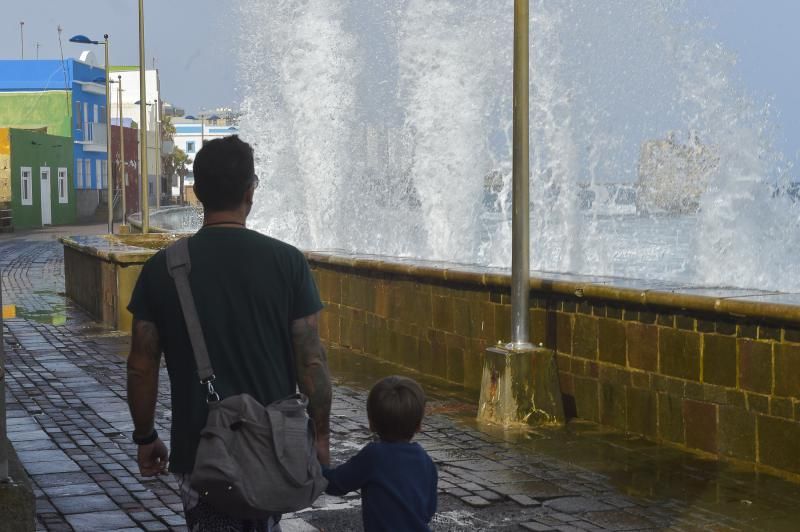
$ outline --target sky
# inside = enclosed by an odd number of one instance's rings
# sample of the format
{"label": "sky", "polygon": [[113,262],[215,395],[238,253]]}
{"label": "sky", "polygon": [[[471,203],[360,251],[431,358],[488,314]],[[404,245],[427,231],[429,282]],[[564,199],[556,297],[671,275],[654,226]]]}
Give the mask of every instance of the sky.
{"label": "sky", "polygon": [[[151,67],[153,59],[160,71],[162,95],[165,100],[193,114],[218,107],[236,107],[241,98],[236,89],[237,25],[231,0],[144,0],[147,65]],[[762,101],[771,101],[777,114],[778,144],[789,160],[797,158],[800,147],[800,98],[796,97],[800,71],[797,52],[800,48],[800,33],[795,26],[800,17],[800,0],[685,0],[689,12],[710,22],[708,37],[719,42],[739,57],[734,75],[740,76],[744,89]],[[40,58],[59,58],[57,26],[63,26],[64,54],[77,57],[86,46],[69,43],[68,38],[79,33],[100,40],[105,32],[110,33],[111,64],[138,64],[138,24],[136,0],[24,0],[4,3],[0,29],[0,58],[8,59],[20,57],[19,21],[24,21],[24,49],[26,58],[34,58],[38,41]],[[102,47],[95,47],[98,57],[102,57]]]}
{"label": "sky", "polygon": [[741,77],[741,84],[746,91],[762,102],[771,101],[776,114],[777,144],[788,160],[800,161],[800,99],[797,94],[800,83],[800,32],[797,27],[797,22],[800,18],[800,0],[691,0],[686,2],[691,11],[710,21],[709,37],[721,43],[729,50],[735,53],[738,59],[735,74]]}
{"label": "sky", "polygon": [[[210,108],[237,106],[238,99],[235,89],[235,28],[229,0],[145,0],[145,54],[148,68],[155,62],[160,74],[162,98],[192,115]],[[0,59],[20,59],[20,20],[25,22],[23,29],[25,58],[36,58],[36,42],[40,43],[39,57],[43,59],[60,58],[57,26],[63,26],[62,38],[65,57],[78,57],[83,50],[91,47],[102,64],[103,47],[69,43],[69,37],[81,33],[94,40],[102,40],[104,32],[109,34],[110,64],[115,65],[138,65],[138,0],[11,0],[3,2],[3,15],[0,19]]]}

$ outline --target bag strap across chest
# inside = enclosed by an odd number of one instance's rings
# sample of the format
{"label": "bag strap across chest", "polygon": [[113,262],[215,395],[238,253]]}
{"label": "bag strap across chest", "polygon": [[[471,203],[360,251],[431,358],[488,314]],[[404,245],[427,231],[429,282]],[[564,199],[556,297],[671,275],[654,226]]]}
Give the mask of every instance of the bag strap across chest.
{"label": "bag strap across chest", "polygon": [[209,385],[209,395],[215,394],[210,384],[215,379],[201,325],[189,281],[189,274],[191,270],[191,262],[188,244],[188,238],[182,238],[166,248],[167,267],[170,276],[174,279],[197,367],[198,376],[201,383]]}

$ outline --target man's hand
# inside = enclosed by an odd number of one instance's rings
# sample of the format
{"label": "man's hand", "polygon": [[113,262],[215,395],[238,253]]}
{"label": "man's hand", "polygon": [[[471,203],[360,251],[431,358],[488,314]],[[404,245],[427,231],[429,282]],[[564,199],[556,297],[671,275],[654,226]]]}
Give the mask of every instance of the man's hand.
{"label": "man's hand", "polygon": [[317,454],[318,459],[321,464],[327,466],[330,464],[330,438],[328,434],[316,437],[315,446]]}
{"label": "man's hand", "polygon": [[[154,323],[141,320],[134,320],[131,349],[127,362],[127,398],[136,434],[151,434],[153,429],[157,396],[161,350],[158,333]],[[167,450],[162,441],[158,439],[153,443],[139,447],[138,458],[140,470],[144,476],[151,476],[156,474],[166,466]]]}
{"label": "man's hand", "polygon": [[141,445],[138,448],[137,459],[141,475],[145,477],[148,477],[166,473],[167,469],[168,449],[161,439],[157,438],[155,441],[149,444]]}
{"label": "man's hand", "polygon": [[293,348],[297,369],[298,387],[309,399],[308,412],[314,423],[316,436],[316,445],[319,461],[324,465],[328,465],[330,461],[329,444],[329,420],[332,398],[332,391],[328,369],[325,349],[320,340],[318,330],[318,322],[319,312],[292,322],[291,327]]}

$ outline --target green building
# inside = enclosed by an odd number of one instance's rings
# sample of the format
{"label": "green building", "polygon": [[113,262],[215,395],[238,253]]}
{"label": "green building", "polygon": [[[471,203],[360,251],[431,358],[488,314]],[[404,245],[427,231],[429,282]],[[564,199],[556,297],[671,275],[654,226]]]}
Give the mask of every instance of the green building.
{"label": "green building", "polygon": [[68,137],[51,135],[44,132],[0,127],[0,208],[11,209],[14,229],[20,229],[74,223],[76,219],[76,193],[72,177],[73,165],[73,141]]}

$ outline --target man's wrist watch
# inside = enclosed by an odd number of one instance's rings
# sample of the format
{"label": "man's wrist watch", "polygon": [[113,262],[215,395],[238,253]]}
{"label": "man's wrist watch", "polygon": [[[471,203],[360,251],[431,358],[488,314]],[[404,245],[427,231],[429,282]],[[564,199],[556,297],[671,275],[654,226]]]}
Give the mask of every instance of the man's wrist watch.
{"label": "man's wrist watch", "polygon": [[151,433],[145,436],[139,436],[134,432],[132,435],[132,439],[135,444],[140,445],[147,445],[152,443],[156,441],[159,437],[157,432],[154,427]]}

